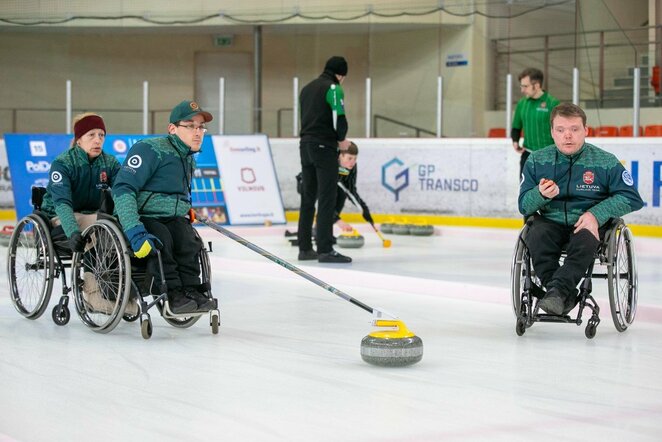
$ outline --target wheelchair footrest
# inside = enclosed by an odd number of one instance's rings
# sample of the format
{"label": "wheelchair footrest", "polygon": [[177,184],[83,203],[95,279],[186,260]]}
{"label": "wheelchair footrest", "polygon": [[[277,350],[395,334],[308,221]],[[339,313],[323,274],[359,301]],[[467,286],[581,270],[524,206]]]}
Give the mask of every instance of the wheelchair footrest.
{"label": "wheelchair footrest", "polygon": [[541,322],[545,322],[568,323],[576,323],[576,319],[572,318],[567,315],[562,316],[558,315],[542,314],[537,314],[536,321]]}

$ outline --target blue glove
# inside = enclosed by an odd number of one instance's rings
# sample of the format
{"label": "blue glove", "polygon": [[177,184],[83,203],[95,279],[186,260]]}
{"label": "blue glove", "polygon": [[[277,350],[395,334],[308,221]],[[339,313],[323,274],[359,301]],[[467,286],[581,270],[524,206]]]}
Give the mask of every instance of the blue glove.
{"label": "blue glove", "polygon": [[143,258],[149,255],[155,254],[155,249],[161,249],[162,245],[161,241],[153,235],[147,232],[143,225],[140,224],[126,231],[125,234],[130,242],[132,250],[137,258]]}

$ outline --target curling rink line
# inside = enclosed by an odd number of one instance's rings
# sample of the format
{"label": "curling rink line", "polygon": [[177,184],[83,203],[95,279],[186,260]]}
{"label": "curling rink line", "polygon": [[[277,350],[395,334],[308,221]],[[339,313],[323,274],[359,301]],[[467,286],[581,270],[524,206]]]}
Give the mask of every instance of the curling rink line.
{"label": "curling rink line", "polygon": [[[503,304],[512,305],[510,290],[482,285],[404,276],[396,276],[391,274],[354,270],[348,265],[323,264],[312,266],[294,260],[290,263],[317,278],[343,291],[361,301],[361,295],[354,295],[352,288],[359,289],[385,290],[405,294],[411,294],[482,303]],[[214,256],[212,252],[210,259],[215,273],[236,274],[284,279],[300,279],[303,284],[313,284],[290,271],[256,254],[259,261]],[[637,311],[636,321],[662,323],[662,307],[653,305],[642,304],[640,295]],[[610,318],[610,307],[605,284],[596,284],[593,294],[601,310],[601,318]],[[372,305],[373,308],[388,308],[384,306]]]}

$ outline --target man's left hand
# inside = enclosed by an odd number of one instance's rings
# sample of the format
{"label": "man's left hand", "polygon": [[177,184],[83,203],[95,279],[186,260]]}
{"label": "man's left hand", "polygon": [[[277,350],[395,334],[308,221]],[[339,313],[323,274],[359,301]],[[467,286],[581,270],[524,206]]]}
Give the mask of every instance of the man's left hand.
{"label": "man's left hand", "polygon": [[585,229],[594,235],[595,238],[599,240],[599,234],[598,230],[599,226],[597,220],[593,214],[589,212],[585,212],[585,213],[581,215],[577,222],[574,224],[575,228],[574,233],[578,233],[581,229]]}

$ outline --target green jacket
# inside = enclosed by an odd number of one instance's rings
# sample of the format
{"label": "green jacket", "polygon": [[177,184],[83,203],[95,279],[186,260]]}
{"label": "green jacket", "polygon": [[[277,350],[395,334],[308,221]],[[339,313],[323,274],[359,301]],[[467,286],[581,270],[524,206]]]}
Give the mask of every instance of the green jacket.
{"label": "green jacket", "polygon": [[551,135],[551,128],[550,117],[552,109],[559,104],[559,100],[555,98],[545,91],[542,96],[536,99],[525,97],[520,100],[517,104],[512,123],[514,141],[518,141],[522,130],[524,131],[524,140],[523,144],[525,148],[531,151],[535,151],[554,144],[554,141]]}
{"label": "green jacket", "polygon": [[[568,226],[574,225],[582,214],[588,211],[595,216],[600,227],[611,218],[616,218],[640,209],[644,204],[634,184],[631,176],[615,156],[591,144],[585,143],[578,153],[571,156],[564,155],[554,145],[532,153],[525,164],[519,194],[519,211],[526,216],[539,212],[543,216],[557,223]],[[538,188],[541,178],[553,179],[559,187],[560,193],[551,200],[542,196]]]}
{"label": "green jacket", "polygon": [[141,224],[140,217],[160,218],[185,216],[191,207],[191,181],[196,165],[192,150],[175,135],[169,135],[165,137],[153,138],[140,141],[131,147],[113,186],[113,195],[116,212],[125,231]]}
{"label": "green jacket", "polygon": [[51,218],[58,216],[65,233],[69,237],[80,230],[73,213],[94,213],[99,209],[101,201],[101,189],[104,183],[111,187],[120,168],[120,164],[114,156],[103,152],[97,157],[91,160],[82,148],[75,146],[57,156],[51,165],[48,185],[41,209],[45,214]]}

